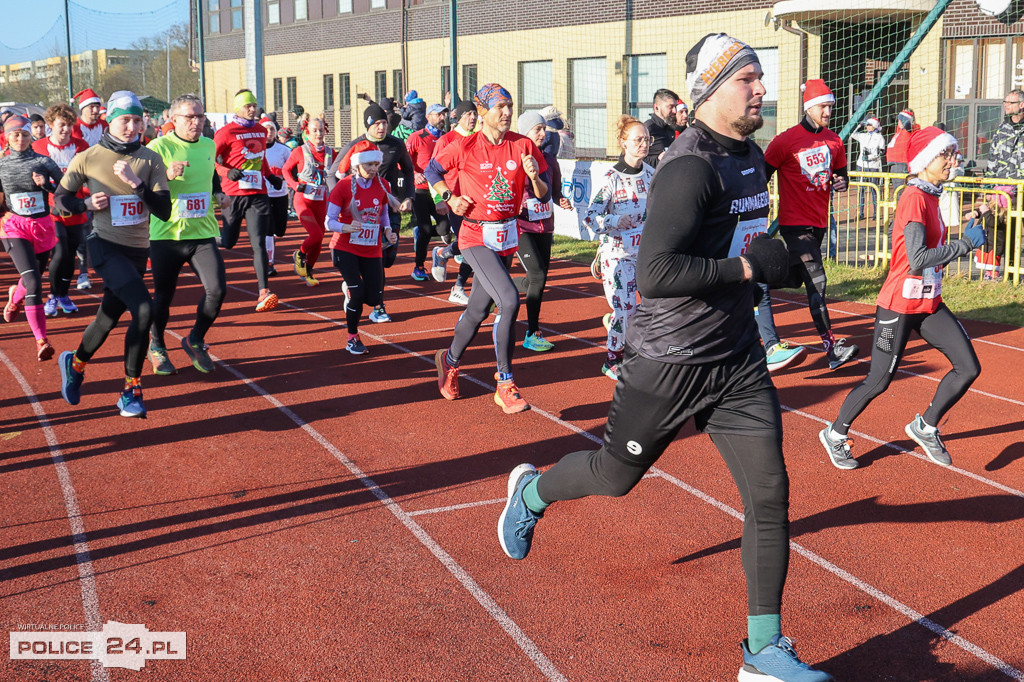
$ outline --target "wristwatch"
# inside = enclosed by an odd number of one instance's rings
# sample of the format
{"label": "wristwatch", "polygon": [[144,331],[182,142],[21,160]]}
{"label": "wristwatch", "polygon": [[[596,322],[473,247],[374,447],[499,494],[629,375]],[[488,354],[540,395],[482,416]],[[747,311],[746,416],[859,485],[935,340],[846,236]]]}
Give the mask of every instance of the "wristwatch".
{"label": "wristwatch", "polygon": [[446,202],[450,200],[452,196],[453,196],[451,191],[450,190],[446,190],[440,194],[440,196],[441,200]]}

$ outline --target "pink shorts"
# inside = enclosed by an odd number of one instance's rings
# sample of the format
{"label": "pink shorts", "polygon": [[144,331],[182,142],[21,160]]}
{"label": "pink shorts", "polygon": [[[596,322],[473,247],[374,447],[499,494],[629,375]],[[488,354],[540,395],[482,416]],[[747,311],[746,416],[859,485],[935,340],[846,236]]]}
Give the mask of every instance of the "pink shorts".
{"label": "pink shorts", "polygon": [[43,253],[55,247],[58,241],[53,218],[49,215],[36,218],[30,218],[9,213],[0,226],[0,236],[10,239],[12,238],[28,240],[33,246],[35,253]]}

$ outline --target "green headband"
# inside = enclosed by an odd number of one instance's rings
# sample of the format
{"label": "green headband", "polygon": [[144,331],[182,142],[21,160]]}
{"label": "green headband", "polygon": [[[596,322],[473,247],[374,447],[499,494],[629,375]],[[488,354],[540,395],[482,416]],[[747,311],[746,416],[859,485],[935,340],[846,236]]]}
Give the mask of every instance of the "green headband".
{"label": "green headband", "polygon": [[257,104],[257,101],[254,95],[251,91],[244,91],[237,94],[234,98],[234,109],[237,111],[243,107],[250,104]]}

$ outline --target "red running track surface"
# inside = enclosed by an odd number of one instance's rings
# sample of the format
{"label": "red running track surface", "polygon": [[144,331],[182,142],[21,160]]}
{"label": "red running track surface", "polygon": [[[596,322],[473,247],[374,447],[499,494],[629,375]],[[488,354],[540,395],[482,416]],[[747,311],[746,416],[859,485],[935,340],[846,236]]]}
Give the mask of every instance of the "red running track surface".
{"label": "red running track surface", "polygon": [[[586,266],[553,262],[541,322],[556,350],[539,355],[516,347],[516,380],[534,410],[507,417],[492,402],[493,351],[485,328],[464,356],[463,400],[451,403],[439,398],[432,356],[448,343],[460,309],[447,302],[448,285],[411,281],[408,239],[385,292],[393,323],[362,326],[368,356],[347,354],[339,275],[321,263],[318,288],[306,288],[287,266],[298,229],[278,247],[280,309],[257,315],[251,262],[243,249],[225,252],[230,289],[222,314],[207,338],[219,367],[207,377],[190,368],[177,339],[188,331],[201,288],[194,276],[183,274],[167,332],[177,376],[142,378],[149,419],[122,419],[113,408],[122,380],[123,322],[89,366],[81,403],[73,408],[61,400],[56,362],[38,363],[25,319],[0,327],[0,620],[8,632],[28,623],[98,628],[108,621],[145,624],[151,631],[188,632],[187,660],[149,660],[142,673],[80,661],[2,659],[1,679],[150,680],[735,680],[745,628],[745,587],[739,558],[740,500],[726,468],[708,439],[688,427],[630,496],[555,504],[540,522],[532,555],[520,563],[505,558],[494,535],[509,470],[524,460],[545,469],[567,452],[597,447],[614,384],[600,374],[606,302]],[[924,409],[947,365],[941,355],[914,339],[897,379],[854,425],[856,471],[838,471],[826,460],[816,433],[867,371],[866,361],[829,373],[801,297],[782,294],[775,313],[783,337],[812,347],[800,364],[775,375],[784,412],[785,448],[791,479],[792,555],[782,624],[804,658],[842,680],[1022,680],[1024,451],[1019,424],[1024,398],[1024,332],[999,325],[965,322],[981,359],[983,374],[941,427],[955,467],[939,468],[914,450],[902,426]],[[56,350],[74,350],[99,301],[75,294],[82,313],[47,321]],[[873,308],[833,302],[835,332],[869,349]],[[15,280],[6,258],[0,265],[2,291]]]}

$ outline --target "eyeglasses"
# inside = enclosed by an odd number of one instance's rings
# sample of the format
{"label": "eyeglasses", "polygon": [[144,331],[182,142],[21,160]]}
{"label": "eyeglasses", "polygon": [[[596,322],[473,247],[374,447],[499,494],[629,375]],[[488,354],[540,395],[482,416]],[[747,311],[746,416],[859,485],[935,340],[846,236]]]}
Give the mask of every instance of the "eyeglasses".
{"label": "eyeglasses", "polygon": [[652,142],[650,137],[643,137],[641,138],[636,138],[627,140],[626,142],[633,145],[638,146],[648,145]]}
{"label": "eyeglasses", "polygon": [[1002,104],[1020,104],[1022,100],[1003,100]]}
{"label": "eyeglasses", "polygon": [[187,115],[183,114],[175,114],[175,116],[185,118],[188,122],[192,122],[202,120],[206,118],[204,114],[193,115],[191,114]]}

